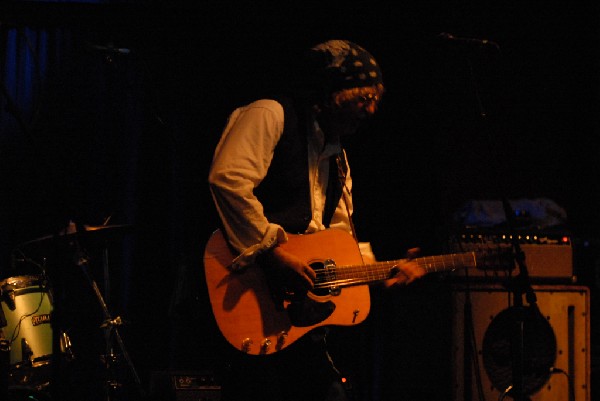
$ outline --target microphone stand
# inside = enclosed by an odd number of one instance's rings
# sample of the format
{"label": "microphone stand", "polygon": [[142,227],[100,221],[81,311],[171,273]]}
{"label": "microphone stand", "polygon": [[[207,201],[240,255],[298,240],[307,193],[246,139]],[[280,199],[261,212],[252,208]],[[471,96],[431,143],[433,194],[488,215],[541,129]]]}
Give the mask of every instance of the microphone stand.
{"label": "microphone stand", "polygon": [[514,227],[513,220],[515,215],[508,200],[504,199],[502,201],[507,224],[512,240],[512,245],[514,252],[516,262],[519,268],[519,273],[509,284],[509,289],[513,295],[513,305],[512,309],[515,313],[513,314],[514,320],[510,329],[511,336],[512,374],[512,388],[509,392],[515,401],[526,401],[524,377],[524,327],[526,319],[526,307],[523,303],[524,294],[528,304],[537,309],[537,298],[533,290],[530,282],[524,253],[521,249],[517,235],[514,234]]}
{"label": "microphone stand", "polygon": [[[514,230],[514,220],[515,214],[506,196],[506,191],[499,176],[497,176],[495,182],[500,185],[503,209],[505,216],[507,227],[519,272],[508,285],[509,289],[513,295],[514,320],[510,328],[512,386],[507,389],[499,389],[500,391],[513,397],[514,401],[530,401],[524,390],[524,341],[525,307],[523,301],[524,294],[528,304],[537,310],[537,299],[530,282],[528,271],[525,261],[525,255],[520,246],[519,239]],[[487,121],[487,113],[483,106],[478,86],[473,71],[471,59],[467,57],[474,92],[480,116],[488,138],[491,158],[495,165],[493,171],[498,174],[499,164],[494,149],[494,145]],[[499,55],[499,45],[494,44]]]}

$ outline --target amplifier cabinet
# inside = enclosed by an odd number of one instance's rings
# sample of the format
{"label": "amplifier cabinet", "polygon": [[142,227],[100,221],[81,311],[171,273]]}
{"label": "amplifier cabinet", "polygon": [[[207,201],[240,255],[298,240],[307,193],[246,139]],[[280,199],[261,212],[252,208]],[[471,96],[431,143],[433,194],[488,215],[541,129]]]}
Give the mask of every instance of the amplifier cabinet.
{"label": "amplifier cabinet", "polygon": [[[547,373],[541,372],[544,379],[528,395],[531,401],[590,401],[591,370],[589,289],[583,286],[561,285],[533,285],[541,318],[548,322],[556,340],[555,359]],[[452,334],[452,401],[480,401],[479,393],[483,392],[485,400],[500,400],[506,389],[496,389],[493,370],[488,369],[485,360],[489,361],[489,349],[484,348],[484,339],[502,312],[514,310],[512,295],[499,285],[489,284],[472,284],[468,288],[463,284],[453,286],[452,295],[452,311],[453,315]],[[470,337],[464,335],[472,331],[473,345],[468,347]],[[470,308],[465,308],[466,301],[470,299]],[[526,361],[528,349],[524,352]],[[509,394],[505,399],[512,399]]]}

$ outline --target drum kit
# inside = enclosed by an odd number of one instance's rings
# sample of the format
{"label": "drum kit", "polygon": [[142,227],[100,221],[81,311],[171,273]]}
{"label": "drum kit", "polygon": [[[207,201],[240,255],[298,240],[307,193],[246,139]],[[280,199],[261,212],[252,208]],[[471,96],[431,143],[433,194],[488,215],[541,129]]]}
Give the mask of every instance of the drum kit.
{"label": "drum kit", "polygon": [[[68,332],[63,325],[64,306],[58,295],[64,293],[63,281],[52,267],[47,266],[47,260],[55,256],[57,248],[63,253],[65,248],[76,251],[67,258],[80,267],[92,293],[91,297],[100,307],[103,320],[94,326],[103,331],[105,344],[99,362],[104,370],[103,379],[104,394],[102,399],[110,401],[118,397],[117,389],[121,386],[112,370],[120,357],[126,363],[139,393],[143,393],[139,378],[124,345],[118,330],[123,321],[120,317],[112,317],[107,304],[109,295],[108,258],[105,252],[103,260],[104,294],[100,289],[89,267],[90,258],[81,244],[104,244],[129,232],[131,225],[77,226],[71,222],[68,227],[56,234],[44,236],[21,244],[13,250],[11,269],[19,273],[0,280],[0,353],[3,357],[3,376],[0,383],[7,383],[0,395],[7,394],[10,401],[31,400],[49,400],[62,401],[65,388],[61,374],[77,357]],[[19,272],[18,265],[28,266]]]}

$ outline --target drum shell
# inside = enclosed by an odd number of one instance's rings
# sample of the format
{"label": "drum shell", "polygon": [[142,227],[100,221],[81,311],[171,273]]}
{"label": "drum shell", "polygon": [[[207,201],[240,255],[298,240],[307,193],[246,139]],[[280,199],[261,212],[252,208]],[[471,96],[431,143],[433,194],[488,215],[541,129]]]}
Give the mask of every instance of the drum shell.
{"label": "drum shell", "polygon": [[0,283],[0,288],[2,292],[2,301],[1,306],[7,321],[7,326],[3,328],[4,334],[10,345],[10,363],[12,367],[20,367],[26,365],[36,366],[48,363],[52,354],[52,347],[53,329],[51,324],[52,304],[52,297],[44,279],[37,276],[18,276],[6,279]]}

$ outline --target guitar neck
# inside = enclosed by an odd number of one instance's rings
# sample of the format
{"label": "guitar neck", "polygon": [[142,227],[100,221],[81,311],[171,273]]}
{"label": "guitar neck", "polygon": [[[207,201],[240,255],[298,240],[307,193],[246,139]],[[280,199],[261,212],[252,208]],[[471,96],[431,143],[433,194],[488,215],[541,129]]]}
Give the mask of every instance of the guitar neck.
{"label": "guitar neck", "polygon": [[[396,260],[356,265],[336,266],[332,263],[328,264],[326,261],[324,268],[318,272],[314,288],[343,287],[357,285],[370,284],[383,281],[394,276],[401,265],[408,262],[408,258]],[[448,271],[453,271],[462,267],[477,267],[477,258],[475,252],[467,252],[465,253],[459,253],[424,257],[411,259],[411,261],[416,263],[428,273]]]}

